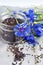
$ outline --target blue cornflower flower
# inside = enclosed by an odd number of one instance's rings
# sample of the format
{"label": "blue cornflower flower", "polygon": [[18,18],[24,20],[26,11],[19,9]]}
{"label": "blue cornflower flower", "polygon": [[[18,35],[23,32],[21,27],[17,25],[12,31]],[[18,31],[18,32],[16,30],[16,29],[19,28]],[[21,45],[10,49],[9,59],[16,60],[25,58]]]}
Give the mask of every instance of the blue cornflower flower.
{"label": "blue cornflower flower", "polygon": [[39,36],[43,36],[43,25],[41,24],[35,24],[33,27],[34,31],[36,35],[36,36],[41,37]]}
{"label": "blue cornflower flower", "polygon": [[29,17],[29,21],[32,22],[33,22],[37,19],[38,15],[34,13],[34,10],[32,9],[28,10],[30,11],[24,12],[26,11],[22,12],[27,16],[28,19]]}
{"label": "blue cornflower flower", "polygon": [[25,23],[21,24],[17,24],[14,28],[15,35],[19,37],[23,37],[28,36],[28,35],[30,31],[30,27],[27,23],[26,21]]}
{"label": "blue cornflower flower", "polygon": [[37,43],[37,42],[33,35],[29,35],[29,36],[24,37],[24,41],[25,39],[27,43],[28,41],[28,44],[32,44],[34,47]]}

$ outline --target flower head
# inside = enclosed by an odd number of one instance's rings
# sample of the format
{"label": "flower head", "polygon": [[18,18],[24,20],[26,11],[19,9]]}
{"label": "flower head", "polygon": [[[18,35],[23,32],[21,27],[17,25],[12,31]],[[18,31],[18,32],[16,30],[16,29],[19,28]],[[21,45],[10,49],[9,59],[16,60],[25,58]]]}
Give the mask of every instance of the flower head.
{"label": "flower head", "polygon": [[30,28],[28,24],[27,23],[26,21],[25,23],[21,24],[17,24],[14,28],[15,35],[21,37],[27,36],[29,34],[30,30]]}

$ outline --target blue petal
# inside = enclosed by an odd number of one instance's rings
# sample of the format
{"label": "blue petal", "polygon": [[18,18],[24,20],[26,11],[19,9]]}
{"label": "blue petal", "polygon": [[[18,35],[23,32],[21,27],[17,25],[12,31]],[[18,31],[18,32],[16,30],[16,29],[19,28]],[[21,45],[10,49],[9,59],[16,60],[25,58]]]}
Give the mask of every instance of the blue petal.
{"label": "blue petal", "polygon": [[33,26],[38,27],[40,26],[40,24],[36,24]]}
{"label": "blue petal", "polygon": [[24,36],[28,36],[28,34],[26,30],[24,33]]}
{"label": "blue petal", "polygon": [[35,32],[37,36],[39,36],[43,35],[43,31],[41,27],[42,26],[43,27],[41,24],[35,24],[33,27]]}
{"label": "blue petal", "polygon": [[[34,39],[34,37],[31,34],[30,36],[26,36],[24,39],[28,41],[30,40],[30,41]],[[31,40],[30,39],[31,39]]]}
{"label": "blue petal", "polygon": [[34,19],[30,19],[30,22],[34,22]]}
{"label": "blue petal", "polygon": [[20,24],[16,24],[18,25],[14,26],[14,31],[15,31],[19,30]]}
{"label": "blue petal", "polygon": [[34,14],[32,12],[29,16],[30,18],[34,17]]}
{"label": "blue petal", "polygon": [[28,34],[30,31],[30,26],[27,26],[25,30]]}
{"label": "blue petal", "polygon": [[19,28],[18,27],[14,27],[14,31],[18,31]]}
{"label": "blue petal", "polygon": [[32,13],[34,13],[34,11],[35,10],[31,9],[29,11],[30,15]]}
{"label": "blue petal", "polygon": [[20,24],[16,24],[18,25],[14,26],[14,28],[19,28],[20,26]]}
{"label": "blue petal", "polygon": [[29,35],[31,36],[27,36],[24,38],[28,43],[33,45],[34,47],[37,43],[33,35]]}
{"label": "blue petal", "polygon": [[23,37],[25,35],[21,34],[21,32],[15,32],[15,35],[19,37]]}
{"label": "blue petal", "polygon": [[31,9],[30,8],[29,13],[30,22],[34,22],[34,11],[35,10]]}
{"label": "blue petal", "polygon": [[28,17],[29,17],[29,13],[26,12],[22,12]]}

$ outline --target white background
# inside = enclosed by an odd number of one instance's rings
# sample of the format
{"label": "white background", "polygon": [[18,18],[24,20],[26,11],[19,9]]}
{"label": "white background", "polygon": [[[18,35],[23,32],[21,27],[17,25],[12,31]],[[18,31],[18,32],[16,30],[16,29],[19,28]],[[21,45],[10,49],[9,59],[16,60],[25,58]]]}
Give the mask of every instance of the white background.
{"label": "white background", "polygon": [[0,0],[0,6],[4,5],[9,6],[13,6],[20,7],[24,7],[27,8],[25,7],[36,6],[43,6],[43,0]]}
{"label": "white background", "polygon": [[[38,7],[40,6],[43,7],[43,0],[0,0],[0,6],[15,6],[15,7],[25,7],[26,8],[26,7],[38,6]],[[4,46],[4,44],[2,44],[2,42],[0,41],[0,51],[1,53],[0,53],[0,63],[1,65],[11,65],[11,62],[14,60],[11,60],[12,59],[12,57],[9,57],[9,58],[7,57],[7,52],[5,52],[6,51],[6,45]],[[42,59],[42,62],[36,65],[42,65],[43,64],[43,59]],[[32,64],[33,60],[32,61],[31,64],[28,65],[35,65],[35,64]],[[30,60],[31,60],[31,57]],[[4,42],[3,42],[4,43]]]}

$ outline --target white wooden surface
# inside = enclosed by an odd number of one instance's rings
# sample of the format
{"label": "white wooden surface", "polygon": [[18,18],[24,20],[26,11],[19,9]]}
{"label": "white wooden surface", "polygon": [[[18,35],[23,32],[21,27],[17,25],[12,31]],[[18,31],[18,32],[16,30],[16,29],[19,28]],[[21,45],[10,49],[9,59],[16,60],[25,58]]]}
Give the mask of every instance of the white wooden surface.
{"label": "white wooden surface", "polygon": [[27,8],[25,7],[36,6],[43,6],[43,0],[0,0],[0,6],[4,6],[2,5],[9,6],[13,6],[16,7],[14,6],[19,7],[23,7]]}
{"label": "white wooden surface", "polygon": [[[8,46],[6,42],[2,40],[0,36],[0,65],[12,65],[13,57],[11,53],[9,53],[6,51]],[[30,60],[30,63],[29,64],[27,64],[27,57],[25,59],[24,63],[22,65],[36,65],[34,64],[34,57],[30,57],[30,56],[28,58]],[[39,42],[43,46],[43,44],[42,43],[43,41],[42,40],[43,40],[43,38],[42,39],[40,38]],[[31,49],[29,49],[28,53],[30,53],[30,54],[33,53],[34,54]],[[43,64],[43,59],[41,60],[41,63],[37,64],[37,65],[42,65]],[[2,9],[2,7],[0,7],[0,13],[1,13],[1,11],[3,11],[3,10],[1,10]],[[3,0],[0,0],[0,3],[2,3]],[[37,49],[37,51],[39,51],[39,54],[40,54],[40,51]],[[25,49],[24,52],[26,52]],[[43,50],[41,51],[43,53]],[[11,55],[8,57],[8,55]],[[25,44],[26,47],[26,44]],[[24,63],[26,63],[24,64]],[[6,0],[7,1],[7,0]],[[9,0],[10,1],[10,0]],[[38,52],[37,52],[38,53]]]}

